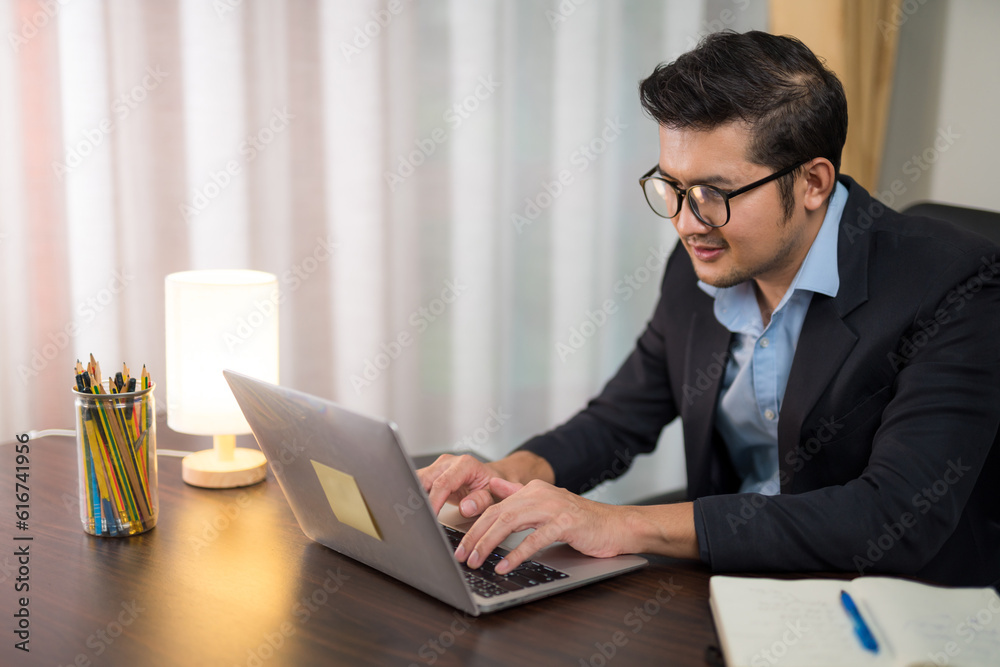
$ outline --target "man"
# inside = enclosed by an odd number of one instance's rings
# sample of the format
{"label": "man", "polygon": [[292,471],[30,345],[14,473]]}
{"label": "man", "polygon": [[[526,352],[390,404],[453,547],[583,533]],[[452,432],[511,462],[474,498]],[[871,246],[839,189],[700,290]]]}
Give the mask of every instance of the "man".
{"label": "man", "polygon": [[[660,163],[641,180],[650,207],[674,224],[680,240],[666,267],[659,304],[636,347],[598,397],[566,423],[492,464],[446,455],[419,473],[435,511],[450,500],[468,517],[480,515],[455,553],[474,568],[512,531],[535,529],[496,569],[503,574],[552,541],[565,541],[585,554],[655,553],[703,560],[717,571],[850,571],[906,574],[950,584],[988,584],[1000,578],[1000,289],[1000,247],[949,224],[899,215],[873,199],[854,181],[838,172],[848,121],[841,83],[796,39],[753,32],[714,34],[672,64],[659,66],[640,88],[643,107],[659,124]],[[577,496],[598,480],[622,472],[637,454],[652,451],[662,427],[679,415],[683,421],[690,503],[620,508]]]}

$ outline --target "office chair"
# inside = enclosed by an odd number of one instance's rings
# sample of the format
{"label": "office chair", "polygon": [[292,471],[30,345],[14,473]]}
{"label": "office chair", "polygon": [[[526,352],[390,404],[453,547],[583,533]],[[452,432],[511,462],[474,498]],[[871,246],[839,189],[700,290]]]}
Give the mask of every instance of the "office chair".
{"label": "office chair", "polygon": [[909,215],[922,216],[934,218],[958,224],[987,238],[996,243],[1000,244],[1000,212],[929,202],[920,202],[907,207],[900,212]]}

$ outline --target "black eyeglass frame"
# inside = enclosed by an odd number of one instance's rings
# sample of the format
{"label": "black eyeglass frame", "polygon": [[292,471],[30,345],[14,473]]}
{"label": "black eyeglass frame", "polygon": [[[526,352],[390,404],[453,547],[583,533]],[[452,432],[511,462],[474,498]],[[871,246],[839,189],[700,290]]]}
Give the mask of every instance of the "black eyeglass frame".
{"label": "black eyeglass frame", "polygon": [[[667,219],[671,219],[679,214],[683,206],[683,201],[694,188],[707,188],[716,192],[721,195],[726,207],[726,221],[720,224],[714,224],[704,219],[698,210],[696,205],[691,205],[691,210],[702,223],[712,228],[720,228],[728,224],[731,218],[730,199],[754,189],[788,174],[810,161],[810,158],[778,171],[750,184],[728,192],[712,185],[696,184],[684,190],[679,189],[674,183],[659,175],[653,176],[659,167],[658,163],[639,179],[639,183],[647,203],[656,215]],[[658,212],[650,200],[644,184],[650,180],[660,180],[667,184],[676,194],[678,198],[677,212],[672,216],[665,216]]]}

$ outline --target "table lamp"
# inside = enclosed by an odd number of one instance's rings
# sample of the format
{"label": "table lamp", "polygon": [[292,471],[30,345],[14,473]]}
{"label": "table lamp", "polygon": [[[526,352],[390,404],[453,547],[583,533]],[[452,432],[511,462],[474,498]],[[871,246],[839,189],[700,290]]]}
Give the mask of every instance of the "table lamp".
{"label": "table lamp", "polygon": [[259,483],[266,477],[266,459],[259,450],[235,447],[235,435],[250,433],[250,429],[222,373],[225,368],[274,383],[278,382],[278,284],[275,274],[249,270],[197,270],[170,274],[165,279],[166,313],[166,360],[167,420],[169,428],[182,433],[213,436],[213,448],[191,454],[182,460],[182,479],[190,485],[209,488],[231,488]]}

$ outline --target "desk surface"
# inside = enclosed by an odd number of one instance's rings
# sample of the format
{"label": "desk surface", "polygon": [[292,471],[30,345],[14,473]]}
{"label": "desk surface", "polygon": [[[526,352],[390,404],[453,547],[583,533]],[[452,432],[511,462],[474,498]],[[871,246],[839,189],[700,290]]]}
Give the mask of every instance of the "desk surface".
{"label": "desk surface", "polygon": [[[656,664],[703,665],[706,646],[717,642],[708,603],[708,569],[699,564],[660,558],[643,570],[496,614],[470,618],[424,594],[311,541],[302,534],[274,478],[249,488],[215,491],[193,488],[181,482],[181,462],[178,458],[159,457],[159,519],[156,529],[132,538],[98,538],[85,535],[79,519],[75,441],[66,437],[30,441],[30,516],[27,532],[15,529],[14,446],[0,446],[2,515],[0,558],[0,607],[5,618],[0,660],[3,665],[246,665],[553,665]],[[27,597],[30,616],[30,654],[16,650],[11,619],[21,596]],[[209,446],[210,440],[177,435],[159,424],[159,448],[192,449]],[[15,592],[19,568],[15,548],[30,544],[28,592]]]}

